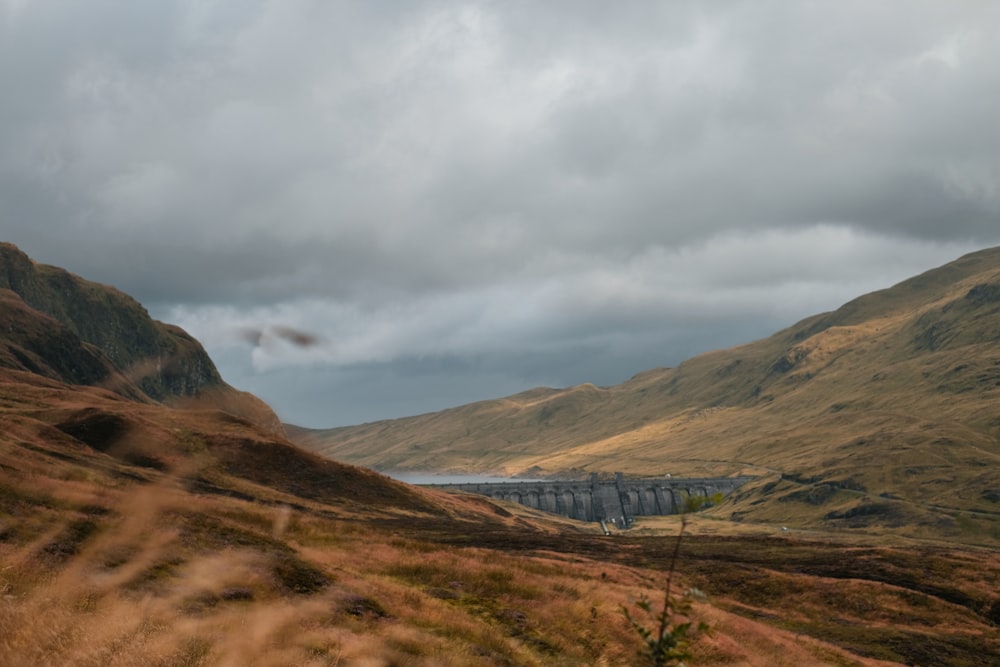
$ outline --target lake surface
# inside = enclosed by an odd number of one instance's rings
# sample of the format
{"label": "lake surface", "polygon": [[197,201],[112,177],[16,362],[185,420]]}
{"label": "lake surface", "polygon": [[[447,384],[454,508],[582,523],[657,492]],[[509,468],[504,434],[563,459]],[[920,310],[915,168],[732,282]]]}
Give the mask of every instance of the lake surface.
{"label": "lake surface", "polygon": [[544,480],[530,478],[516,478],[467,474],[439,474],[423,472],[397,471],[381,471],[382,473],[396,480],[415,485],[444,484],[504,483],[519,482],[536,482]]}

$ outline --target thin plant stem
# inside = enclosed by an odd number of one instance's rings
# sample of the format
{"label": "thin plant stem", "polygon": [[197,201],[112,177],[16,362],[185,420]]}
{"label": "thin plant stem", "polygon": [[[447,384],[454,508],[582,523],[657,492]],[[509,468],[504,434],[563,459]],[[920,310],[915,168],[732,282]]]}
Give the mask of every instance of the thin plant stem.
{"label": "thin plant stem", "polygon": [[679,530],[672,555],[668,567],[663,607],[660,617],[660,622],[658,634],[659,641],[662,640],[666,633],[669,622],[671,603],[671,596],[672,580],[675,570],[678,558],[683,535],[687,525],[688,521],[686,514],[681,514],[681,526]]}

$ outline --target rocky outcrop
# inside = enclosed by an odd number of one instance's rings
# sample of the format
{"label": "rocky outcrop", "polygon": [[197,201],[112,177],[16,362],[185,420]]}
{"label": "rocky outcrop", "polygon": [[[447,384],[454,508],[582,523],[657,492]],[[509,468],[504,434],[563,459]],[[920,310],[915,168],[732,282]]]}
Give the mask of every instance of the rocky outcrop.
{"label": "rocky outcrop", "polygon": [[112,380],[115,374],[114,368],[97,348],[87,344],[57,321],[28,306],[19,295],[8,289],[0,289],[0,315],[2,322],[0,333],[0,366],[31,372],[48,378],[73,384],[100,385]]}
{"label": "rocky outcrop", "polygon": [[[0,286],[18,295],[26,305],[56,321],[81,341],[98,349],[115,369],[154,400],[164,401],[174,397],[196,396],[203,390],[221,385],[223,380],[201,345],[181,329],[155,321],[137,301],[116,289],[85,280],[59,268],[35,263],[12,244],[0,244]],[[67,377],[71,381],[78,381],[77,377]]]}
{"label": "rocky outcrop", "polygon": [[72,384],[101,386],[128,398],[174,404],[204,401],[208,406],[219,407],[276,432],[283,432],[278,419],[258,398],[235,390],[224,382],[208,354],[196,340],[180,328],[154,320],[139,302],[117,289],[83,279],[61,268],[36,263],[14,245],[0,242],[0,366],[27,371]]}

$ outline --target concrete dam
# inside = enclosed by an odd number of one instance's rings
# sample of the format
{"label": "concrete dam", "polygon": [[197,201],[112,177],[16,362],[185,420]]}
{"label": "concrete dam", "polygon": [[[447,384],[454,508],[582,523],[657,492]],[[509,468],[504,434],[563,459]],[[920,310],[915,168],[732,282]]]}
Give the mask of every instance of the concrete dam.
{"label": "concrete dam", "polygon": [[611,523],[623,527],[630,527],[635,516],[667,515],[680,513],[689,497],[709,497],[717,494],[728,495],[753,477],[703,478],[625,478],[622,473],[615,473],[613,479],[602,478],[594,472],[588,480],[449,484],[437,484],[427,485],[438,489],[463,491],[521,504],[531,508],[579,520]]}

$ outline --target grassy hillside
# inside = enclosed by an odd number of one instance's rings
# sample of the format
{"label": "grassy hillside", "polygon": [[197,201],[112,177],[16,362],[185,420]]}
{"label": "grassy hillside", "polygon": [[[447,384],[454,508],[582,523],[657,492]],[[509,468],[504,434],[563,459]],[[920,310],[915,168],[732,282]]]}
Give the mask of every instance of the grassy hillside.
{"label": "grassy hillside", "polygon": [[[619,611],[663,586],[662,568],[674,544],[675,516],[609,538],[598,534],[594,526],[552,519],[472,496],[455,496],[407,486],[374,473],[320,458],[223,411],[181,410],[127,400],[105,390],[69,386],[22,371],[0,370],[0,654],[8,664],[139,665],[604,665],[637,666],[639,642]],[[698,586],[710,596],[695,606],[694,617],[711,625],[714,633],[695,644],[692,665],[816,665],[867,666],[911,663],[964,666],[1000,659],[1000,559],[996,552],[902,543],[895,545],[853,544],[757,528],[739,533],[706,515],[683,545],[679,586]]]}
{"label": "grassy hillside", "polygon": [[580,386],[564,390],[542,389],[420,416],[323,431],[295,431],[298,443],[325,455],[378,469],[505,472],[560,475],[617,470],[638,474],[760,474],[766,479],[745,489],[730,509],[733,518],[832,528],[869,528],[995,544],[1000,534],[1000,248],[980,251],[887,289],[858,298],[834,312],[811,317],[762,341],[694,357],[676,368],[651,370],[615,387]]}
{"label": "grassy hillside", "polygon": [[[155,401],[109,360],[101,348],[30,305],[12,290],[0,291],[5,327],[0,328],[0,654],[3,665],[184,666],[207,665],[364,667],[638,665],[639,640],[620,611],[645,596],[658,597],[678,526],[677,517],[658,517],[624,533],[604,537],[597,528],[466,495],[451,495],[415,487],[299,449],[260,420],[246,419],[224,405],[240,395],[202,392],[189,403]],[[835,665],[841,667],[917,664],[963,667],[1000,662],[1000,556],[996,550],[912,541],[843,537],[737,524],[700,514],[683,544],[677,587],[697,586],[709,594],[693,608],[693,619],[714,629],[694,645],[691,666]]]}

